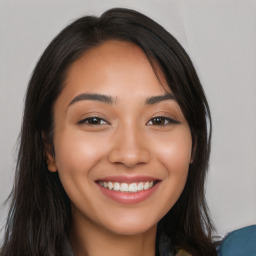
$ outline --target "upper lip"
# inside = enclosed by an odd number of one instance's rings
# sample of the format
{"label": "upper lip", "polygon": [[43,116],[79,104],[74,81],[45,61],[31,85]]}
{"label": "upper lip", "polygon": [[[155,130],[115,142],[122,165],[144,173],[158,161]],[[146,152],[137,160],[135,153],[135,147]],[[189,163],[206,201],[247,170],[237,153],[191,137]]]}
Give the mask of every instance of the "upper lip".
{"label": "upper lip", "polygon": [[156,177],[140,175],[132,176],[125,176],[121,175],[119,176],[109,176],[102,178],[96,180],[96,182],[103,181],[107,182],[109,181],[123,183],[128,183],[141,182],[153,181],[157,181],[161,180],[157,178]]}

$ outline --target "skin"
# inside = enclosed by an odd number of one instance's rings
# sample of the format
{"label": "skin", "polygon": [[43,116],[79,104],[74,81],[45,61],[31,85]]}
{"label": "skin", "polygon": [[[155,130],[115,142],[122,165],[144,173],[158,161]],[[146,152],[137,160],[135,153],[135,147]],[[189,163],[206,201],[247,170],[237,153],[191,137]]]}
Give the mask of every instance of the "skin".
{"label": "skin", "polygon": [[[54,143],[55,157],[48,153],[48,169],[53,172],[58,171],[63,186],[71,201],[72,219],[72,227],[70,239],[76,255],[118,255],[149,256],[155,254],[155,248],[156,226],[159,221],[172,207],[178,199],[185,185],[191,159],[192,141],[190,129],[175,99],[166,99],[150,104],[144,102],[150,97],[167,95],[172,93],[163,80],[157,78],[147,58],[141,49],[132,43],[115,41],[109,41],[88,51],[70,67],[64,87],[54,106]],[[155,191],[147,198],[141,202],[133,204],[121,204],[103,194],[96,181],[106,177],[119,175],[128,176],[144,175],[153,177],[160,181]],[[91,94],[102,94],[112,97],[112,103],[108,103],[97,100],[80,99],[75,97],[84,93]],[[154,117],[165,116],[158,121]],[[90,117],[96,117],[94,125]]]}

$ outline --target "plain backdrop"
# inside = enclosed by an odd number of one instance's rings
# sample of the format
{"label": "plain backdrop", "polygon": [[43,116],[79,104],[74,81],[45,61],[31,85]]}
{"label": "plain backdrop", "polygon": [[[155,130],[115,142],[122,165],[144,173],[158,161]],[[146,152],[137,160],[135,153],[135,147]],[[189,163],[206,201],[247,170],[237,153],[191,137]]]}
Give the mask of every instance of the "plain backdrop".
{"label": "plain backdrop", "polygon": [[[206,193],[212,218],[217,228],[217,234],[223,235],[232,230],[244,226],[256,223],[256,1],[236,0],[231,1],[215,0],[180,0],[176,1],[166,0],[142,0],[138,1],[130,0],[82,0],[50,0],[35,0],[31,1],[17,0],[1,0],[0,5],[0,174],[0,227],[4,224],[7,214],[7,207],[2,204],[11,191],[13,181],[17,151],[17,139],[21,124],[24,98],[26,87],[33,69],[38,59],[48,44],[58,32],[75,19],[84,15],[99,15],[104,11],[112,7],[126,7],[138,10],[156,20],[175,36],[186,49],[193,61],[206,93],[211,108],[213,124],[212,151]],[[3,234],[1,230],[0,241]]]}

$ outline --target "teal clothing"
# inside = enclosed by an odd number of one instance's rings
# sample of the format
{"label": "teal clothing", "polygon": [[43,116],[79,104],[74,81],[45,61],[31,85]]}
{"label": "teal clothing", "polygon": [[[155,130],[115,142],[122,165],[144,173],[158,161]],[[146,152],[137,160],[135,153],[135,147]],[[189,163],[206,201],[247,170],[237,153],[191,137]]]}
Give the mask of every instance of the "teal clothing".
{"label": "teal clothing", "polygon": [[[217,248],[218,256],[256,256],[256,225],[250,225],[252,226],[245,227],[228,233],[226,237],[222,240]],[[171,251],[171,242],[168,237],[161,235],[159,243],[159,256],[172,256],[176,255]],[[176,256],[190,255],[183,251],[179,251]]]}
{"label": "teal clothing", "polygon": [[256,256],[256,225],[253,225],[246,227],[230,232],[222,241],[220,245],[217,249],[218,249],[218,256]]}

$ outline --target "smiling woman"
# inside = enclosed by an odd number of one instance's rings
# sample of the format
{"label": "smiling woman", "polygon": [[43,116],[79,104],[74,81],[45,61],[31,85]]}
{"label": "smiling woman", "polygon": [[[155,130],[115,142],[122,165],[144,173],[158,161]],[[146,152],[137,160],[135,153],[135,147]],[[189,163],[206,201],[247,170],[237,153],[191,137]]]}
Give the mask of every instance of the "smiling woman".
{"label": "smiling woman", "polygon": [[16,180],[4,244],[2,250],[2,255],[132,255],[149,256],[182,255],[181,249],[192,255],[216,255],[216,251],[211,239],[212,226],[207,213],[207,208],[204,196],[204,183],[210,150],[210,136],[207,132],[207,116],[210,120],[209,108],[200,83],[189,57],[177,41],[159,25],[140,13],[125,9],[111,9],[98,18],[87,16],[76,21],[63,30],[52,42],[43,54],[36,67],[28,87],[21,138]]}

